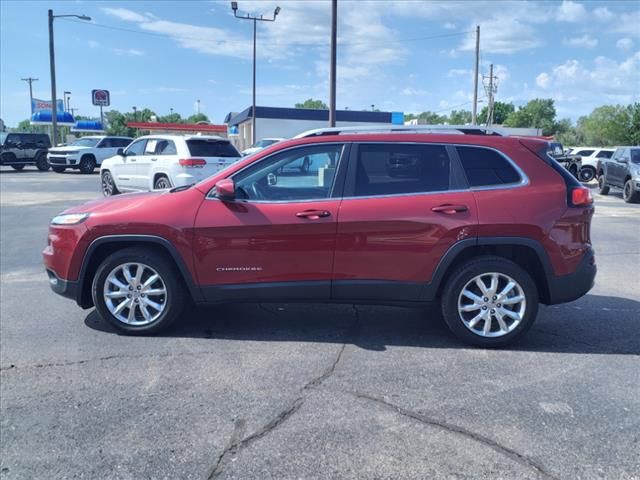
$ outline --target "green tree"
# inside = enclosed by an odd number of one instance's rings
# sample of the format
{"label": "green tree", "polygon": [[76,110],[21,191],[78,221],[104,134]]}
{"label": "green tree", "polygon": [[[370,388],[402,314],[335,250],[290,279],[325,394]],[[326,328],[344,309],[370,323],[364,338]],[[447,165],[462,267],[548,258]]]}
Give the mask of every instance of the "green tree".
{"label": "green tree", "polygon": [[632,127],[633,106],[626,107],[621,105],[605,105],[595,109],[586,117],[580,122],[579,127],[582,131],[586,143],[591,146],[610,146],[629,144],[633,138]]}
{"label": "green tree", "polygon": [[328,110],[328,106],[323,101],[310,98],[303,102],[295,104],[295,108],[306,109],[315,109]]}
{"label": "green tree", "polygon": [[508,115],[503,125],[512,127],[533,128],[541,128],[543,135],[552,135],[555,131],[556,126],[555,121],[556,112],[553,99],[535,99],[530,101],[524,106],[520,107],[515,111]]}
{"label": "green tree", "polygon": [[187,118],[186,123],[208,122],[209,122],[209,118],[203,113],[199,113],[197,114],[191,115],[191,116]]}
{"label": "green tree", "polygon": [[164,123],[185,123],[185,122],[180,115],[181,114],[175,113],[174,113],[164,116],[158,118],[158,121]]}
{"label": "green tree", "polygon": [[[509,115],[515,111],[514,103],[507,103],[496,101],[494,104],[494,118],[493,125],[503,125]],[[484,106],[481,111],[478,118],[478,123],[482,123],[486,122],[488,107]]]}
{"label": "green tree", "polygon": [[461,125],[470,124],[472,120],[472,112],[465,110],[452,110],[449,115],[448,122],[451,125]]}
{"label": "green tree", "polygon": [[628,106],[629,124],[628,139],[625,143],[628,145],[640,145],[640,102],[637,102]]}

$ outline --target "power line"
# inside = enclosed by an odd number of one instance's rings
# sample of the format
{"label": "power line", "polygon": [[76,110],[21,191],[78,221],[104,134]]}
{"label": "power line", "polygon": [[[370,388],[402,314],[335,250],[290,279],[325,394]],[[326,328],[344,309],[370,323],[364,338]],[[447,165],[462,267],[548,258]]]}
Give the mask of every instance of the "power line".
{"label": "power line", "polygon": [[[87,26],[92,26],[105,29],[128,32],[143,35],[172,39],[198,40],[203,41],[202,37],[189,36],[185,35],[174,35],[144,31],[104,24],[100,24],[93,22],[89,23],[71,19],[64,18],[63,21],[78,23]],[[435,35],[390,40],[376,44],[367,42],[339,42],[338,46],[355,46],[359,45],[374,46],[385,46],[391,43],[415,42],[427,40],[460,36],[473,32],[473,30]],[[330,43],[294,43],[272,42],[266,42],[265,45],[279,46],[320,47],[328,47]],[[237,42],[226,40],[210,40],[210,42],[220,45],[247,43],[245,42]]]}

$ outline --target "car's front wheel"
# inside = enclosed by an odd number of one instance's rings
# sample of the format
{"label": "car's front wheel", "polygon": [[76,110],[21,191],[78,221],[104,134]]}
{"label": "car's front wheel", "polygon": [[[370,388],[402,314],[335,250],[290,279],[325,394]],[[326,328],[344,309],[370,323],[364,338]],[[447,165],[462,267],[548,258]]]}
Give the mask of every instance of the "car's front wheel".
{"label": "car's front wheel", "polygon": [[116,186],[113,178],[111,172],[106,170],[101,173],[101,188],[104,196],[109,196],[116,195],[120,193]]}
{"label": "car's front wheel", "polygon": [[45,153],[40,153],[36,158],[36,167],[37,167],[39,171],[48,171],[49,167]]}
{"label": "car's front wheel", "polygon": [[167,327],[178,319],[184,306],[186,295],[178,273],[171,261],[161,254],[141,248],[128,248],[110,255],[98,268],[92,284],[92,294],[95,306],[100,316],[117,329],[130,334],[145,334],[154,333]]}
{"label": "car's front wheel", "polygon": [[538,292],[535,283],[527,272],[513,262],[504,258],[487,256],[473,259],[465,263],[452,274],[446,284],[442,294],[442,310],[445,322],[454,334],[467,343],[483,347],[500,347],[509,344],[525,333],[532,325],[537,315],[538,307]]}
{"label": "car's front wheel", "polygon": [[625,183],[623,190],[623,200],[627,203],[640,203],[640,192],[634,190],[633,180],[629,178]]}
{"label": "car's front wheel", "polygon": [[84,174],[88,174],[93,173],[96,166],[96,158],[92,155],[84,155],[81,159],[79,166],[80,172]]}
{"label": "car's front wheel", "polygon": [[605,182],[605,176],[606,175],[602,174],[598,177],[598,190],[601,195],[607,195],[609,192],[610,188]]}
{"label": "car's front wheel", "polygon": [[596,169],[590,166],[585,166],[580,169],[578,177],[581,182],[587,183],[594,179],[596,175]]}

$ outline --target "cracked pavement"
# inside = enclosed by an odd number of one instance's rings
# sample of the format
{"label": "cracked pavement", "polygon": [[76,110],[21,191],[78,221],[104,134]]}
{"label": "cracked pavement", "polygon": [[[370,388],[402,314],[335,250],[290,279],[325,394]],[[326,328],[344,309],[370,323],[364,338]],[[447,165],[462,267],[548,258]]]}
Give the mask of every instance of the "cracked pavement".
{"label": "cracked pavement", "polygon": [[0,175],[0,474],[1,478],[246,479],[342,478],[561,479],[640,478],[640,285],[636,269],[640,258],[640,205],[624,205],[619,195],[597,196],[593,233],[599,272],[595,289],[587,296],[571,304],[541,308],[537,323],[522,342],[506,350],[481,350],[462,346],[445,330],[436,308],[408,309],[357,305],[239,304],[197,310],[172,330],[159,337],[126,337],[117,334],[91,310],[84,311],[50,291],[40,261],[49,218],[81,199],[97,196],[98,176],[42,174],[29,168],[18,174],[3,168]]}

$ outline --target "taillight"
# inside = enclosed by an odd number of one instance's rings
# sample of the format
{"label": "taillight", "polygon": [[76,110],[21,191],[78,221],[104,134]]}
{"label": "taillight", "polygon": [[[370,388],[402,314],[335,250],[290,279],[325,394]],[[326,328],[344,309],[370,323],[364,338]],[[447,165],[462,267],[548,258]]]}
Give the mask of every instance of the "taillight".
{"label": "taillight", "polygon": [[180,159],[179,162],[180,166],[185,167],[192,167],[201,168],[207,164],[206,160],[201,158],[188,158],[184,159]]}
{"label": "taillight", "polygon": [[593,198],[590,189],[585,187],[576,187],[571,190],[571,202],[572,206],[590,206],[593,202]]}

